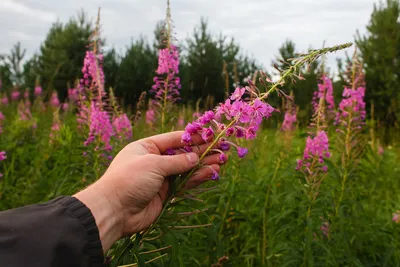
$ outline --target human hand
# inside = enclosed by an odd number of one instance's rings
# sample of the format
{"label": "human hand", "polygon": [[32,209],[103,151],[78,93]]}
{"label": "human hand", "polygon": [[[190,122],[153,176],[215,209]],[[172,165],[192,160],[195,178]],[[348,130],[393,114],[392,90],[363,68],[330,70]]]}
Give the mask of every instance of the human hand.
{"label": "human hand", "polygon": [[[154,222],[162,210],[164,202],[168,196],[169,181],[166,177],[187,172],[197,166],[201,154],[206,150],[209,145],[204,143],[200,137],[196,140],[198,145],[192,147],[193,153],[181,153],[173,156],[163,155],[168,149],[177,149],[182,148],[181,137],[184,132],[173,132],[139,140],[128,145],[118,153],[102,178],[84,190],[74,195],[90,209],[98,226],[104,251],[108,250],[114,242],[122,237],[127,236],[147,228]],[[210,179],[214,172],[219,172],[221,163],[218,154],[206,156],[201,163],[207,166],[200,169],[192,176],[186,184],[185,189],[193,188]]]}

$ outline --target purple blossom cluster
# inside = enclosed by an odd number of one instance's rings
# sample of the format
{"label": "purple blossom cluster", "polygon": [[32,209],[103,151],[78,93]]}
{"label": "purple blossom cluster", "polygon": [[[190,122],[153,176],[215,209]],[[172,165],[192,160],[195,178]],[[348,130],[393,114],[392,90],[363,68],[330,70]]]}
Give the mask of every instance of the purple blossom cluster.
{"label": "purple blossom cluster", "polygon": [[283,131],[287,132],[292,131],[295,129],[295,125],[294,125],[297,120],[297,115],[295,111],[293,110],[294,111],[289,111],[285,112],[284,119],[284,120],[281,127],[281,131]]}
{"label": "purple blossom cluster", "polygon": [[164,97],[169,103],[174,103],[180,99],[180,94],[179,89],[181,89],[180,78],[176,76],[179,72],[178,65],[179,67],[179,56],[176,46],[171,45],[170,49],[167,48],[159,50],[158,68],[156,72],[158,74],[153,78],[154,84],[150,92],[155,94],[154,99],[155,99],[154,104],[156,104],[164,101]]}
{"label": "purple blossom cluster", "polygon": [[60,105],[60,103],[57,92],[55,90],[52,94],[50,101],[50,105],[54,108],[58,108]]}
{"label": "purple blossom cluster", "polygon": [[90,114],[89,123],[90,121],[89,130],[89,135],[87,139],[84,143],[85,147],[94,142],[97,137],[104,146],[105,150],[110,151],[112,150],[112,146],[110,144],[111,138],[114,134],[113,128],[110,119],[109,114],[105,111],[101,110],[93,101],[90,108]]}
{"label": "purple blossom cluster", "polygon": [[35,86],[34,90],[34,94],[36,97],[41,96],[41,95],[43,91],[42,87],[40,85],[36,85],[38,86]]}
{"label": "purple blossom cluster", "polygon": [[104,73],[101,64],[103,61],[103,56],[100,54],[96,55],[93,51],[86,51],[86,54],[84,59],[84,63],[82,68],[83,78],[80,82],[85,87],[97,87],[97,88],[100,92],[104,92]]}
{"label": "purple blossom cluster", "polygon": [[343,94],[343,98],[339,106],[339,110],[336,115],[336,124],[346,124],[345,120],[351,112],[352,116],[352,121],[358,121],[360,122],[364,120],[366,116],[366,105],[364,101],[365,93],[365,87],[360,87],[356,89],[344,88]]}
{"label": "purple blossom cluster", "polygon": [[306,146],[303,155],[303,159],[297,161],[297,170],[305,170],[308,174],[312,174],[316,173],[320,169],[325,172],[327,171],[327,167],[324,163],[325,159],[330,158],[329,145],[329,140],[327,135],[325,131],[318,131],[315,137],[308,136],[306,140]]}
{"label": "purple blossom cluster", "polygon": [[215,111],[207,111],[196,120],[188,124],[182,137],[182,142],[188,146],[194,143],[193,137],[198,134],[206,142],[215,142],[219,144],[218,151],[220,154],[220,160],[224,162],[227,159],[224,151],[228,151],[232,147],[236,148],[239,157],[242,158],[248,153],[248,149],[241,147],[228,139],[235,137],[238,138],[244,138],[249,140],[254,139],[263,119],[269,118],[275,110],[273,107],[257,98],[251,102],[245,102],[242,98],[246,90],[252,90],[248,87],[244,88],[237,88],[230,98],[223,103],[219,104]]}
{"label": "purple blossom cluster", "polygon": [[[181,89],[180,79],[177,75],[179,74],[179,55],[177,47],[171,44],[170,46],[164,49],[159,49],[158,63],[158,67],[156,71],[156,75],[153,80],[154,84],[150,92],[154,94],[154,99],[152,103],[154,108],[160,108],[168,103],[172,104],[180,100],[180,94],[179,90]],[[153,120],[147,120],[150,122]]]}
{"label": "purple blossom cluster", "polygon": [[123,140],[130,140],[132,137],[132,126],[130,121],[128,117],[124,112],[123,114],[119,116],[114,118],[112,123],[114,130],[117,135],[118,139]]}
{"label": "purple blossom cluster", "polygon": [[333,86],[332,82],[330,78],[324,75],[323,75],[321,79],[322,83],[318,83],[318,91],[314,93],[313,99],[312,102],[314,113],[317,112],[319,105],[319,100],[324,97],[326,104],[326,108],[328,112],[333,112],[335,106],[333,92]]}
{"label": "purple blossom cluster", "polygon": [[11,97],[12,101],[18,101],[20,97],[20,93],[18,89],[17,88],[13,90],[11,94]]}

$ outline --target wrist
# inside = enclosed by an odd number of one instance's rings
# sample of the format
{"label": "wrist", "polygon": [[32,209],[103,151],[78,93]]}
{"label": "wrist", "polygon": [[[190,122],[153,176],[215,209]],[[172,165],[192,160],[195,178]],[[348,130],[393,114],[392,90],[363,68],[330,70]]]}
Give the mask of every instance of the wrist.
{"label": "wrist", "polygon": [[122,210],[119,208],[118,201],[115,200],[115,196],[110,192],[110,188],[105,186],[99,181],[73,196],[78,199],[89,208],[96,222],[98,228],[104,254],[106,253],[113,243],[120,239],[122,236],[122,227],[123,223],[122,216]]}

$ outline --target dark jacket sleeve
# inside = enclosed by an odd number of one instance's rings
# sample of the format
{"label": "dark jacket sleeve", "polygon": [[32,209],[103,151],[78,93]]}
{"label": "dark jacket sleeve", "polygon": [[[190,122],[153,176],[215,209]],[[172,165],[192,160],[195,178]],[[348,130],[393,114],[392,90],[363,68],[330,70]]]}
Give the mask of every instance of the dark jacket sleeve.
{"label": "dark jacket sleeve", "polygon": [[89,209],[77,199],[73,197],[60,197],[46,203],[28,206],[16,209],[0,212],[0,266],[9,267],[80,267],[98,267],[103,266],[104,258],[101,243],[97,226],[93,217]]}

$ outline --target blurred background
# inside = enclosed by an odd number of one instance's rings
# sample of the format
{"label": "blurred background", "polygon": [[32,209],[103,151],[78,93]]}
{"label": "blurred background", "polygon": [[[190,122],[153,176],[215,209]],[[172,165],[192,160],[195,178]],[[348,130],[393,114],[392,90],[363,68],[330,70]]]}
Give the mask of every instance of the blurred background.
{"label": "blurred background", "polygon": [[[395,125],[398,99],[400,43],[399,2],[395,0],[380,1],[368,0],[324,0],[320,1],[302,0],[249,0],[245,1],[173,0],[171,6],[176,41],[181,53],[180,75],[182,82],[182,100],[185,104],[212,96],[214,102],[223,101],[226,90],[231,91],[238,85],[244,85],[246,78],[251,77],[255,70],[261,69],[274,76],[273,63],[293,57],[296,53],[305,52],[309,49],[349,42],[356,42],[366,73],[368,111],[373,101],[380,123]],[[64,2],[45,0],[1,0],[0,7],[0,55],[0,74],[4,89],[14,86],[33,88],[36,81],[49,92],[57,90],[61,99],[66,98],[67,87],[73,87],[80,74],[83,60],[96,19],[98,7],[101,7],[101,21],[102,51],[105,57],[106,88],[113,87],[116,95],[128,106],[135,103],[141,93],[151,87],[157,60],[157,49],[161,47],[160,32],[166,6],[164,0],[136,1],[129,0],[73,1]],[[307,76],[307,80],[287,89],[293,91],[301,112],[300,117],[306,122],[311,114],[309,105],[320,73],[327,72],[335,81],[335,95],[340,98],[343,87],[343,75],[347,59],[353,55],[354,47],[344,52],[333,54],[316,63]]]}

